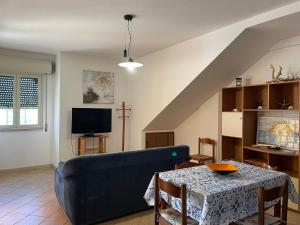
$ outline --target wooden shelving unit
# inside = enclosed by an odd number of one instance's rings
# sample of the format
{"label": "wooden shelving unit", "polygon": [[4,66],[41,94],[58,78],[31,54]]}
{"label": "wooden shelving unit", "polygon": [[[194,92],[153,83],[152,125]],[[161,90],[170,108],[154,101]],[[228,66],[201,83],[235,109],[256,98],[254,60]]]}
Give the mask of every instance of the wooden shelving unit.
{"label": "wooden shelving unit", "polygon": [[258,101],[262,101],[264,106],[264,108],[268,108],[268,85],[255,85],[257,86],[252,85],[251,86],[247,86],[243,88],[244,98],[244,104],[243,109],[256,110],[257,110],[257,103]]}
{"label": "wooden shelving unit", "polygon": [[233,87],[228,88],[224,88],[223,90],[222,101],[223,102],[222,107],[222,111],[225,112],[232,112],[233,109],[237,109],[241,110],[242,109],[242,105],[243,91],[242,87]]}
{"label": "wooden shelving unit", "polygon": [[[222,160],[230,159],[242,162],[246,160],[259,161],[264,162],[273,167],[277,167],[281,171],[287,173],[292,179],[295,185],[296,189],[300,190],[300,184],[299,180],[300,176],[299,151],[281,150],[273,150],[265,146],[258,146],[256,142],[257,130],[257,122],[259,116],[287,116],[292,115],[299,118],[299,102],[300,98],[299,85],[299,81],[293,81],[289,82],[275,83],[238,87],[223,88],[222,93],[222,139],[221,143],[222,147],[221,156]],[[293,105],[293,110],[281,109],[281,104],[284,100],[289,104]],[[299,211],[299,205],[289,203],[289,207]],[[259,101],[263,103],[263,109],[257,109]],[[223,120],[228,120],[228,118],[232,118],[230,122]],[[242,123],[238,118],[242,117]],[[233,127],[227,128],[228,124]],[[235,131],[232,136],[232,131]],[[226,126],[224,129],[224,123]]]}
{"label": "wooden shelving unit", "polygon": [[277,103],[283,101],[283,99],[285,99],[287,103],[288,103],[293,105],[295,110],[299,110],[299,83],[298,81],[296,82],[290,82],[274,84],[270,84],[269,87],[269,93],[270,97],[269,98],[269,105],[270,105],[269,109],[280,109],[281,106]]}

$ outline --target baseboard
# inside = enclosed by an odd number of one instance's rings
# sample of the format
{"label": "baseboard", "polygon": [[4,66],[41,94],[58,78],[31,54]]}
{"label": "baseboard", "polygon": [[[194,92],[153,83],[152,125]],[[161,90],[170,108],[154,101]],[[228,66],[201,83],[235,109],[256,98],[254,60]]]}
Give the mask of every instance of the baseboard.
{"label": "baseboard", "polygon": [[52,164],[48,164],[46,165],[31,166],[29,167],[16,168],[10,169],[0,170],[0,174],[7,173],[18,172],[27,171],[31,171],[45,169],[50,169],[50,168],[54,169],[54,166]]}

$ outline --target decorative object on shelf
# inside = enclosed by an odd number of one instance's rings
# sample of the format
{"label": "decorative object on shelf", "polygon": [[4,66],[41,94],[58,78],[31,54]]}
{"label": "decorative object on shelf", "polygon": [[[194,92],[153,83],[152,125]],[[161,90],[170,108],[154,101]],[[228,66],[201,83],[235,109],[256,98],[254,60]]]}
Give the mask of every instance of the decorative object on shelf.
{"label": "decorative object on shelf", "polygon": [[272,64],[268,67],[271,68],[272,72],[272,79],[271,81],[267,81],[267,83],[273,83],[284,82],[300,80],[300,78],[296,75],[298,74],[292,73],[294,74],[289,75],[285,78],[281,77],[283,76],[282,71],[283,71],[283,67],[281,66],[279,66],[278,72],[276,76],[275,73],[275,69],[274,64],[273,66]]}
{"label": "decorative object on shelf", "polygon": [[234,108],[233,111],[234,112],[241,112],[242,110],[238,108]]}
{"label": "decorative object on shelf", "polygon": [[135,16],[130,14],[126,15],[124,15],[124,20],[127,21],[127,27],[129,38],[129,40],[128,47],[125,43],[125,48],[123,52],[123,57],[128,59],[127,60],[127,61],[119,63],[118,65],[121,67],[124,67],[128,69],[134,69],[140,67],[144,66],[143,65],[142,63],[137,62],[133,60],[130,54],[131,47],[132,43],[132,21]]}
{"label": "decorative object on shelf", "polygon": [[290,104],[286,102],[285,98],[282,103],[278,103],[280,106],[281,104],[281,109],[288,109],[288,108]]}
{"label": "decorative object on shelf", "polygon": [[242,78],[236,78],[236,84],[237,88],[238,86],[242,86]]}
{"label": "decorative object on shelf", "polygon": [[274,150],[281,150],[281,147],[275,144],[273,145],[269,145],[268,148]]}
{"label": "decorative object on shelf", "polygon": [[292,105],[288,107],[288,110],[293,110],[294,108]]}
{"label": "decorative object on shelf", "polygon": [[124,151],[125,143],[125,119],[130,117],[128,116],[126,116],[126,111],[131,111],[131,108],[126,108],[125,103],[123,100],[122,104],[122,108],[115,109],[118,111],[122,111],[122,115],[117,118],[121,118],[123,123],[122,124],[122,151]]}
{"label": "decorative object on shelf", "polygon": [[279,66],[279,70],[276,76],[275,75],[275,71],[276,73],[274,65],[272,65],[272,64],[268,67],[271,68],[272,72],[272,80],[267,83],[274,83],[282,81],[283,79],[281,78],[282,74],[283,67],[281,66]]}
{"label": "decorative object on shelf", "polygon": [[257,101],[257,109],[264,109],[265,104],[264,106],[263,101],[262,99],[261,99]]}
{"label": "decorative object on shelf", "polygon": [[83,73],[83,103],[86,104],[113,104],[114,102],[114,74],[111,72],[92,71],[88,70],[83,70],[82,75]]}

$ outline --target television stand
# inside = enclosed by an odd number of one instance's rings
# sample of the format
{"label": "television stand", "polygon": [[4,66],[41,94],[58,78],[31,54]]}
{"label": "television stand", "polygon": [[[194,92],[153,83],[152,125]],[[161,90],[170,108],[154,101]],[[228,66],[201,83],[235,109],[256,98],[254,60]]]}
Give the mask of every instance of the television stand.
{"label": "television stand", "polygon": [[[78,139],[78,155],[91,154],[105,153],[106,151],[106,139],[107,137],[103,135],[97,135],[91,134],[93,135],[88,134],[88,135],[79,136]],[[91,142],[92,144],[88,143]],[[96,146],[93,145],[95,144]],[[95,140],[96,138],[96,142]]]}
{"label": "television stand", "polygon": [[81,136],[86,137],[93,137],[97,136],[93,133],[87,133],[89,134],[84,134]]}

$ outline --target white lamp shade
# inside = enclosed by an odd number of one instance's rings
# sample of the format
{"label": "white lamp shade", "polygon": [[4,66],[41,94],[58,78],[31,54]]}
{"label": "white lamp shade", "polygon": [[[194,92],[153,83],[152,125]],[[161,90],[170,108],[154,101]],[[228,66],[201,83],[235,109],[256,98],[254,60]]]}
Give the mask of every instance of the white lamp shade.
{"label": "white lamp shade", "polygon": [[132,69],[140,67],[144,66],[143,65],[143,64],[138,62],[132,61],[134,60],[130,58],[129,61],[119,63],[118,65],[121,67],[128,68],[128,69]]}

